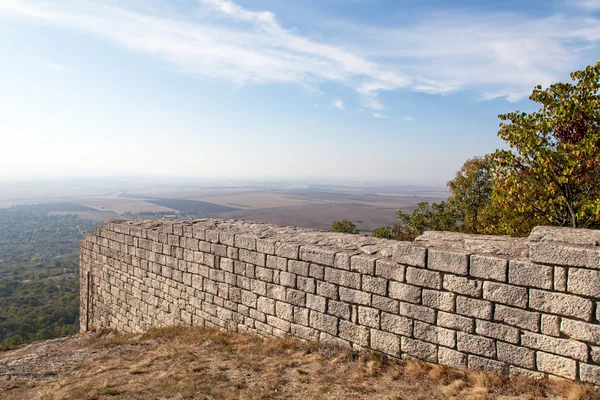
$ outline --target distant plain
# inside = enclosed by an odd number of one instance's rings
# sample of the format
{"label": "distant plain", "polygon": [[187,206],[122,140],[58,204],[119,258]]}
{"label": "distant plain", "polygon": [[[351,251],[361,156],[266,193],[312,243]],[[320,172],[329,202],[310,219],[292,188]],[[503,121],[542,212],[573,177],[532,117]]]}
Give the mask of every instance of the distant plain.
{"label": "distant plain", "polygon": [[82,218],[99,221],[132,218],[174,218],[188,220],[207,217],[216,218],[229,218],[321,229],[329,229],[334,220],[348,219],[354,222],[361,231],[369,232],[381,226],[397,223],[396,213],[399,209],[410,213],[420,201],[441,201],[448,197],[447,188],[367,182],[333,182],[329,183],[285,182],[215,182],[163,181],[127,178],[123,179],[0,183],[0,208],[25,205],[54,214],[76,214]]}

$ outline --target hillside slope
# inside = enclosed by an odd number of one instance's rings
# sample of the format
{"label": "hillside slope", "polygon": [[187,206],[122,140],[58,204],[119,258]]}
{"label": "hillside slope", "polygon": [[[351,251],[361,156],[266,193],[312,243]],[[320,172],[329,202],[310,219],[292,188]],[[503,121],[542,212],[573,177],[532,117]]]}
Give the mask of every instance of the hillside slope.
{"label": "hillside slope", "polygon": [[536,380],[524,377],[505,378],[494,374],[459,370],[414,361],[396,362],[372,353],[358,353],[289,338],[267,339],[245,334],[223,332],[214,329],[177,327],[152,330],[144,335],[120,335],[107,332],[93,332],[86,335],[37,343],[17,350],[0,353],[0,398],[52,400],[68,399],[368,399],[404,400],[430,399],[494,399],[515,400],[539,398],[564,399],[600,399],[600,390],[565,381]]}

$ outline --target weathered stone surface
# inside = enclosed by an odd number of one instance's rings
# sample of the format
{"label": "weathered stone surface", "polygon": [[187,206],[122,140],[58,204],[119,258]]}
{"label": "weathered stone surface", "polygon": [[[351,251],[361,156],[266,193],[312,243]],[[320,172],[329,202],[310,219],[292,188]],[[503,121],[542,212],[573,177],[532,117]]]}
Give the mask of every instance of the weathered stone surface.
{"label": "weathered stone surface", "polygon": [[427,264],[428,269],[443,271],[459,275],[467,275],[468,271],[469,255],[464,253],[453,252],[433,249],[429,249],[428,253]]}
{"label": "weathered stone surface", "polygon": [[456,293],[461,294],[472,297],[482,297],[482,281],[448,274],[446,274],[443,279],[443,288],[449,291]]}
{"label": "weathered stone surface", "polygon": [[459,351],[488,357],[493,358],[496,354],[496,348],[494,340],[474,335],[461,332],[457,332],[457,347]]}
{"label": "weathered stone surface", "polygon": [[538,370],[569,379],[576,379],[577,370],[576,361],[574,360],[559,356],[538,351],[536,356],[537,368]]}
{"label": "weathered stone surface", "polygon": [[408,338],[403,336],[401,339],[401,347],[402,351],[411,356],[425,361],[432,362],[437,362],[437,346],[433,344],[428,343],[418,340]]}
{"label": "weathered stone surface", "polygon": [[456,300],[456,312],[461,315],[469,316],[481,319],[492,319],[492,303],[485,300],[481,300],[460,296],[458,296]]}
{"label": "weathered stone surface", "polygon": [[480,320],[476,320],[476,333],[480,335],[501,340],[515,344],[519,343],[520,339],[519,330],[513,327],[508,326],[503,324],[494,323],[486,321]]}
{"label": "weathered stone surface", "polygon": [[421,293],[422,289],[420,287],[397,282],[393,281],[390,281],[389,285],[389,297],[403,301],[420,304],[421,300]]}
{"label": "weathered stone surface", "polygon": [[477,278],[506,282],[507,278],[507,273],[508,261],[505,259],[476,255],[471,255],[470,262],[470,275]]}
{"label": "weathered stone surface", "polygon": [[526,368],[531,369],[535,369],[535,352],[527,348],[506,343],[499,341],[497,343],[497,349],[498,359],[511,365],[515,365]]}
{"label": "weathered stone surface", "polygon": [[413,326],[413,321],[409,318],[404,317],[383,312],[381,315],[381,329],[385,331],[400,335],[412,336]]}
{"label": "weathered stone surface", "polygon": [[592,311],[593,305],[590,300],[575,296],[559,293],[532,289],[530,291],[529,306],[534,309],[549,313],[556,314],[578,318],[589,321],[592,317]]}
{"label": "weathered stone surface", "polygon": [[422,304],[429,307],[444,311],[453,312],[455,307],[455,300],[456,294],[449,292],[443,292],[435,290],[423,289],[422,296]]}
{"label": "weathered stone surface", "polygon": [[375,271],[375,275],[384,278],[400,282],[404,282],[405,278],[405,266],[392,261],[380,260],[376,261]]}
{"label": "weathered stone surface", "polygon": [[468,355],[468,367],[477,370],[481,370],[495,372],[502,374],[507,373],[508,369],[508,365],[506,363],[474,355]]}
{"label": "weathered stone surface", "polygon": [[576,294],[595,297],[600,297],[600,270],[594,270],[574,268],[570,268],[568,274],[567,291]]}
{"label": "weathered stone surface", "polygon": [[451,329],[458,330],[469,333],[473,333],[475,328],[474,319],[465,317],[451,313],[442,312],[438,312],[437,319],[437,324],[442,327],[451,328]]}
{"label": "weathered stone surface", "polygon": [[592,365],[588,364],[580,363],[580,372],[579,377],[581,381],[589,383],[596,385],[600,385],[600,366]]}
{"label": "weathered stone surface", "polygon": [[540,315],[539,313],[527,311],[516,308],[500,305],[496,305],[495,309],[494,320],[501,322],[534,332],[538,332],[540,328]]}
{"label": "weathered stone surface", "polygon": [[541,350],[545,352],[557,354],[583,361],[587,361],[588,355],[588,351],[587,346],[583,343],[577,342],[572,340],[556,338],[524,331],[521,338],[521,344],[526,347],[533,349]]}
{"label": "weathered stone surface", "polygon": [[371,329],[370,334],[370,345],[373,349],[398,358],[400,351],[400,340],[397,335],[375,329]]}
{"label": "weathered stone surface", "polygon": [[514,260],[509,261],[509,269],[508,280],[510,284],[522,286],[533,287],[544,289],[551,289],[553,285],[553,268],[548,266],[532,263],[528,261]]}
{"label": "weathered stone surface", "polygon": [[[530,240],[451,233],[426,233],[415,243],[401,243],[357,235],[349,235],[243,221],[205,219],[191,222],[155,221],[127,221],[110,223],[83,238],[81,249],[81,300],[82,330],[107,327],[134,333],[155,325],[192,324],[277,336],[288,334],[356,349],[370,348],[394,356],[404,355],[451,365],[538,375],[545,372],[598,384],[600,357],[600,294],[599,233],[556,229],[533,232]],[[564,262],[537,253],[544,247]],[[530,242],[535,261],[547,260],[537,265],[527,256]]]}
{"label": "weathered stone surface", "polygon": [[583,341],[598,345],[600,345],[600,325],[596,324],[592,324],[563,318],[561,322],[560,331],[569,337],[574,339]]}
{"label": "weathered stone surface", "polygon": [[454,348],[456,344],[456,332],[452,330],[447,329],[424,323],[419,321],[415,321],[413,333],[415,338],[431,343],[440,345],[451,348]]}
{"label": "weathered stone surface", "polygon": [[400,242],[394,247],[393,252],[392,259],[399,264],[403,264],[418,267],[425,268],[425,262],[427,253],[427,249],[423,247],[420,247],[408,242]]}
{"label": "weathered stone surface", "polygon": [[495,282],[485,282],[483,285],[483,298],[495,302],[509,305],[521,308],[527,308],[528,296],[526,288]]}
{"label": "weathered stone surface", "polygon": [[406,271],[406,282],[413,285],[430,288],[437,289],[442,289],[442,275],[438,272],[417,268],[412,267],[408,267]]}
{"label": "weathered stone surface", "polygon": [[438,347],[438,362],[441,364],[459,368],[466,367],[467,363],[467,355],[458,351],[450,349],[443,347]]}

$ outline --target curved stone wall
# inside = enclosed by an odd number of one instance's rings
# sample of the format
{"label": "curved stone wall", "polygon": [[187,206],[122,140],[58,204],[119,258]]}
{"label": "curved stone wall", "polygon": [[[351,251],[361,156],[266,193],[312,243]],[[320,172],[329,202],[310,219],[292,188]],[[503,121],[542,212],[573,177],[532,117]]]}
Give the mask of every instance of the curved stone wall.
{"label": "curved stone wall", "polygon": [[600,385],[600,232],[565,228],[537,227],[527,239],[434,232],[428,232],[413,243],[240,221],[206,219],[189,222],[159,221],[110,222],[83,238],[81,249],[81,331],[108,327],[126,332],[140,332],[150,327],[178,324],[213,326],[268,335],[290,335],[355,348],[368,348],[396,357],[412,356],[430,362],[511,373],[550,374]]}

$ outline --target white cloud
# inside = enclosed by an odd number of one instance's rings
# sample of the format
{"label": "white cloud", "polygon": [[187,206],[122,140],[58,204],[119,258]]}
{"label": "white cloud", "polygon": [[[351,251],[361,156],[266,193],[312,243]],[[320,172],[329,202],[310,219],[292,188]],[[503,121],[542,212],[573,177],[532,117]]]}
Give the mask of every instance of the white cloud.
{"label": "white cloud", "polygon": [[332,105],[332,107],[340,109],[345,111],[346,109],[343,102],[340,98],[336,98],[333,102]]}
{"label": "white cloud", "polygon": [[70,68],[64,66],[54,62],[50,61],[43,61],[40,63],[42,67],[53,70],[59,72],[63,72],[70,71]]}
{"label": "white cloud", "polygon": [[600,11],[600,0],[574,0],[573,3],[577,6],[582,8],[585,9],[593,11]]}
{"label": "white cloud", "polygon": [[[586,55],[597,49],[600,38],[600,20],[593,17],[529,17],[515,14],[439,13],[419,16],[411,24],[396,28],[386,28],[337,24],[344,43],[312,38],[294,29],[283,27],[272,12],[249,10],[229,0],[199,0],[200,13],[193,19],[164,14],[133,11],[88,0],[65,0],[60,2],[45,0],[0,0],[0,16],[14,16],[91,33],[131,50],[149,55],[182,72],[206,76],[239,84],[256,83],[289,83],[314,88],[324,81],[342,84],[357,90],[365,108],[378,112],[384,108],[377,96],[380,91],[408,90],[432,94],[449,94],[462,90],[473,90],[482,99],[502,97],[512,101],[524,98],[536,84],[549,84],[558,80],[564,80],[573,69],[581,67]],[[581,4],[593,8],[599,2],[592,0],[580,0]]]}

